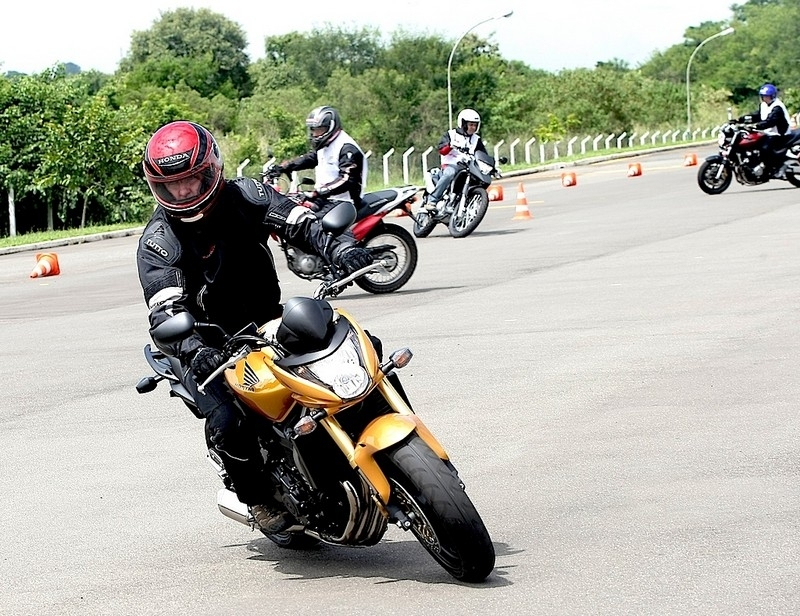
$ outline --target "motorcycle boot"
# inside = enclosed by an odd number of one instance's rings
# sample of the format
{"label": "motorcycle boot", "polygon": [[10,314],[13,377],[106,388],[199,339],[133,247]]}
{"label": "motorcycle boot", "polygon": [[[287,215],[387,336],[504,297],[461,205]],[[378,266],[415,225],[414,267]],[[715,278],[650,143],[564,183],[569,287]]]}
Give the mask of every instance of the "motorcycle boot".
{"label": "motorcycle boot", "polygon": [[293,522],[289,513],[274,506],[268,504],[250,505],[249,510],[253,518],[256,525],[261,530],[270,534],[281,532],[292,526]]}

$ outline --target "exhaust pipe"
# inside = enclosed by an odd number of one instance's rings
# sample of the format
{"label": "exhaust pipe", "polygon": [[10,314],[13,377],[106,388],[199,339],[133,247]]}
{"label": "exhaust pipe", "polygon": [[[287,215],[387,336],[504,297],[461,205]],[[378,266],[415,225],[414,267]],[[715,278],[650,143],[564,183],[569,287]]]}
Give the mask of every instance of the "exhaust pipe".
{"label": "exhaust pipe", "polygon": [[227,517],[248,527],[252,527],[253,519],[246,504],[242,503],[238,498],[234,492],[225,488],[221,488],[217,494],[217,502],[220,512]]}

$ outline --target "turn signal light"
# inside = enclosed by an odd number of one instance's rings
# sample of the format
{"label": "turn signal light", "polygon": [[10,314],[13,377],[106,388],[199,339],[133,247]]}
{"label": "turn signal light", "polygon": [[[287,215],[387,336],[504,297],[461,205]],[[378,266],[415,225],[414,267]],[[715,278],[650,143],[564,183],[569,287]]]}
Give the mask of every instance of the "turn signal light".
{"label": "turn signal light", "polygon": [[409,348],[404,348],[391,353],[390,359],[394,365],[398,368],[402,368],[406,366],[410,361],[413,356],[413,354]]}
{"label": "turn signal light", "polygon": [[313,418],[309,416],[304,416],[296,424],[293,429],[296,436],[301,436],[309,434],[315,430],[317,426],[317,422]]}

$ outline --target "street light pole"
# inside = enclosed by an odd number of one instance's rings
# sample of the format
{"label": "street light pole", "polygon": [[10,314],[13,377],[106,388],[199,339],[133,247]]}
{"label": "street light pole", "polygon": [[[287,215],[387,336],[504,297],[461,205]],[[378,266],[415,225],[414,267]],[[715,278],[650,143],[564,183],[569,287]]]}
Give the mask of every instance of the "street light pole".
{"label": "street light pole", "polygon": [[713,39],[733,33],[735,28],[729,27],[707,38],[700,43],[699,43],[690,56],[686,70],[686,89],[687,111],[687,131],[691,133],[691,114],[690,91],[690,68],[692,61],[700,48],[706,43]]}
{"label": "street light pole", "polygon": [[454,45],[449,56],[447,68],[447,81],[448,99],[449,121],[449,128],[453,128],[452,111],[451,77],[451,67],[454,54],[458,45],[465,36],[474,29],[483,24],[493,20],[510,17],[513,13],[513,10],[506,13],[488,18],[477,23],[464,32]]}

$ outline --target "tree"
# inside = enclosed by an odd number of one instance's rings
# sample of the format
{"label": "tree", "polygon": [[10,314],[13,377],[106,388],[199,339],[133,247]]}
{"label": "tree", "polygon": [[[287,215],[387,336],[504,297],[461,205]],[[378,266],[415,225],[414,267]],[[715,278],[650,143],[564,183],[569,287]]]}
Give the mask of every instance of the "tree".
{"label": "tree", "polygon": [[120,64],[120,72],[132,74],[130,84],[150,84],[166,87],[173,87],[182,82],[203,96],[210,97],[220,93],[232,98],[247,96],[252,90],[248,71],[249,59],[244,51],[247,45],[247,40],[240,26],[221,15],[206,9],[192,9],[181,8],[163,14],[150,30],[133,32],[130,53]]}

